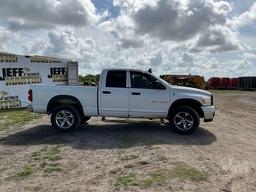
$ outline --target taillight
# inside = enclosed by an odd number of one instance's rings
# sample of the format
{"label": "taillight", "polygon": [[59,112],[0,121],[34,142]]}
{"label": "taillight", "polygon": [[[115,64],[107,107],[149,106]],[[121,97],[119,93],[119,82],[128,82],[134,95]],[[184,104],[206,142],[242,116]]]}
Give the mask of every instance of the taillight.
{"label": "taillight", "polygon": [[33,100],[33,93],[31,89],[28,91],[28,99],[31,103]]}

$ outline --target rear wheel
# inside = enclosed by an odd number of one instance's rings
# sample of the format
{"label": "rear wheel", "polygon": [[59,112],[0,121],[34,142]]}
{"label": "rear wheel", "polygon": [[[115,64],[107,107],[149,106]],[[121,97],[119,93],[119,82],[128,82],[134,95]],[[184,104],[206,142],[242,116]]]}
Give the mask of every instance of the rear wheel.
{"label": "rear wheel", "polygon": [[170,124],[172,129],[176,132],[182,134],[190,134],[195,131],[198,127],[200,123],[200,118],[198,114],[193,108],[186,106],[183,106],[179,107],[174,111],[169,119]]}
{"label": "rear wheel", "polygon": [[75,107],[68,105],[64,105],[62,106],[56,107],[53,111],[51,115],[51,122],[53,127],[57,130],[61,132],[69,132],[74,130],[78,128],[81,122],[81,118],[79,113],[77,109]]}

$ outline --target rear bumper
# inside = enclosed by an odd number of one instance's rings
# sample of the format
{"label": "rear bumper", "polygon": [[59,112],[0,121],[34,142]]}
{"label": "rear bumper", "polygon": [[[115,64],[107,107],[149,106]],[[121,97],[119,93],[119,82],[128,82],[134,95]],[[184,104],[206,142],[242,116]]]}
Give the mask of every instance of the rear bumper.
{"label": "rear bumper", "polygon": [[213,106],[202,106],[201,108],[203,112],[204,116],[204,122],[208,122],[213,121],[213,119],[215,115],[215,107]]}

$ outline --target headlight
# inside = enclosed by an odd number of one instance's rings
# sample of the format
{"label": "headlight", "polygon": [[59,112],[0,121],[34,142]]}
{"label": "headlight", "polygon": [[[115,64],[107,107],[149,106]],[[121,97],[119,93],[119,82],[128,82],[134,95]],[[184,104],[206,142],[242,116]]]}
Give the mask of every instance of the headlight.
{"label": "headlight", "polygon": [[205,105],[211,105],[211,97],[202,97],[201,101],[202,99],[202,104]]}

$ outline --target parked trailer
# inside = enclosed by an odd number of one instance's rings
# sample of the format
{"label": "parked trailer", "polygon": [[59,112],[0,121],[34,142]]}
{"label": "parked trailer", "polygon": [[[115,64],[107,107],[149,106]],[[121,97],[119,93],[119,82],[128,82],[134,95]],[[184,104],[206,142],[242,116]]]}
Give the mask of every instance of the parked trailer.
{"label": "parked trailer", "polygon": [[216,88],[221,89],[228,89],[229,85],[229,78],[227,77],[222,77],[221,79],[220,77],[219,86]]}
{"label": "parked trailer", "polygon": [[237,89],[238,87],[239,79],[237,78],[232,78],[224,77],[220,78],[218,77],[211,77],[207,82],[207,88],[210,89]]}
{"label": "parked trailer", "polygon": [[0,109],[6,109],[13,108],[26,107],[28,102],[27,99],[27,91],[31,84],[61,85],[78,85],[78,63],[74,61],[63,59],[55,58],[51,57],[39,56],[17,55],[8,53],[0,53]]}
{"label": "parked trailer", "polygon": [[215,77],[211,77],[207,82],[207,88],[210,89],[233,89],[250,90],[256,90],[256,77],[245,77],[233,78],[221,77],[223,78]]}
{"label": "parked trailer", "polygon": [[207,88],[210,89],[217,89],[217,87],[218,87],[220,82],[220,78],[218,77],[211,77],[207,82]]}
{"label": "parked trailer", "polygon": [[256,77],[239,77],[239,88],[243,90],[256,90]]}
{"label": "parked trailer", "polygon": [[239,82],[239,78],[230,78],[229,83],[229,84],[228,88],[231,89],[238,89]]}

